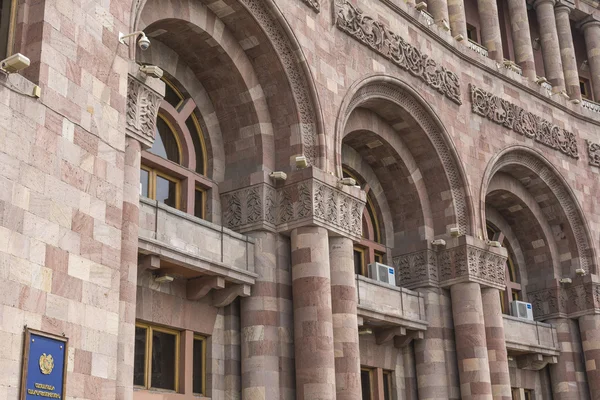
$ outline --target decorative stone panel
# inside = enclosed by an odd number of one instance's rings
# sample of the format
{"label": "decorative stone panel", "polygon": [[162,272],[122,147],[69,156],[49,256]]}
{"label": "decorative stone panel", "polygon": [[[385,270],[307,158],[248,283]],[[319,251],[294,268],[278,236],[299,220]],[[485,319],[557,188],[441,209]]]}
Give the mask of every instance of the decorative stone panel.
{"label": "decorative stone panel", "polygon": [[[152,147],[155,137],[156,121],[159,109],[163,96],[159,91],[161,85],[157,85],[159,89],[155,90],[132,74],[129,74],[128,79],[127,105],[126,116],[126,131],[128,135],[140,141],[143,147],[148,148]],[[162,90],[164,93],[164,85],[161,81]],[[159,81],[154,78],[146,78],[149,79]]]}
{"label": "decorative stone panel", "polygon": [[595,143],[588,140],[586,140],[586,142],[588,150],[588,155],[589,163],[590,165],[600,167],[600,144]]}
{"label": "decorative stone panel", "polygon": [[397,273],[397,282],[398,286],[409,288],[409,289],[418,287],[431,286],[437,286],[439,279],[437,259],[436,253],[433,250],[428,249],[421,251],[393,257],[393,265]]}
{"label": "decorative stone panel", "polygon": [[358,240],[362,235],[362,214],[365,203],[365,194],[358,188],[350,188],[337,183],[337,179],[314,168],[308,168],[309,173],[301,172],[296,173],[296,179],[289,178],[285,185],[277,188],[269,183],[261,183],[248,187],[223,193],[221,197],[223,213],[223,223],[226,227],[241,232],[260,229],[265,229],[276,232],[288,232],[295,228],[308,225],[321,226],[332,232]]}
{"label": "decorative stone panel", "polygon": [[396,65],[422,80],[428,85],[458,104],[462,104],[459,78],[455,73],[445,68],[415,47],[411,45],[402,37],[390,30],[388,26],[364,14],[363,11],[353,5],[347,0],[335,0],[335,8],[336,24],[338,28],[391,61]]}
{"label": "decorative stone panel", "polygon": [[468,282],[475,282],[487,287],[493,287],[502,290],[505,288],[505,272],[507,256],[506,251],[498,252],[491,251],[492,248],[487,249],[471,244],[465,243],[457,246],[445,249],[438,254],[438,262],[440,286],[450,286],[457,283]]}
{"label": "decorative stone panel", "polygon": [[528,292],[528,300],[532,305],[535,320],[541,320],[562,317],[574,318],[583,315],[595,313],[600,313],[600,284],[595,282],[580,283],[563,285],[530,292]]}
{"label": "decorative stone panel", "polygon": [[536,141],[561,152],[578,160],[579,156],[576,137],[573,133],[561,128],[556,125],[513,104],[471,84],[470,85],[472,108],[472,112]]}

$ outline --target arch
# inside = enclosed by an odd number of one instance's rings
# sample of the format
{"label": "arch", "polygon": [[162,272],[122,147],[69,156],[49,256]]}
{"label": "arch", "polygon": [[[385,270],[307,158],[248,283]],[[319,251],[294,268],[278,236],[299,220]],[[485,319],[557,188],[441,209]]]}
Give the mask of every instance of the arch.
{"label": "arch", "polygon": [[552,194],[553,198],[544,197],[540,196],[535,201],[547,201],[547,207],[554,214],[560,214],[559,218],[564,215],[573,239],[577,255],[578,267],[582,268],[588,273],[597,273],[595,252],[587,222],[583,215],[582,209],[572,191],[564,178],[552,164],[537,150],[515,144],[504,149],[491,159],[483,176],[480,197],[481,205],[480,214],[481,222],[485,224],[485,210],[486,198],[492,178],[500,171],[506,171],[511,167],[524,168],[535,176],[536,181],[532,181],[528,191],[547,189]]}
{"label": "arch", "polygon": [[[425,174],[427,168],[437,168],[443,172],[445,186],[448,190],[454,214],[454,222],[462,234],[471,234],[474,230],[474,218],[470,202],[470,191],[464,170],[453,142],[444,128],[439,118],[418,92],[409,85],[397,78],[383,75],[371,75],[357,82],[350,88],[344,99],[336,122],[334,142],[335,146],[335,153],[336,173],[341,177],[341,151],[347,122],[352,113],[356,108],[365,106],[375,101],[383,101],[394,105],[424,133],[423,137],[419,139],[425,141],[429,147],[435,151],[436,157],[429,156],[429,161],[425,161],[421,153],[417,162],[422,165],[421,172]],[[412,154],[418,146],[414,146],[411,149]],[[433,185],[429,185],[427,190],[433,190]],[[446,197],[440,193],[438,197]],[[430,162],[434,159],[435,166]]]}
{"label": "arch", "polygon": [[[289,138],[282,142],[282,146],[287,146],[295,154],[304,154],[310,164],[323,169],[326,163],[326,143],[320,105],[313,77],[301,47],[291,28],[279,8],[273,0],[240,0],[231,6],[225,5],[225,12],[218,13],[218,21],[232,31],[236,32],[236,25],[240,25],[242,21],[258,31],[263,36],[267,38],[270,46],[269,51],[275,55],[278,66],[277,71],[281,71],[288,86],[296,114],[285,118],[293,118],[294,122],[286,122],[290,130]],[[132,3],[130,22],[132,31],[142,28],[141,20],[142,12],[149,0],[138,0]],[[240,42],[245,41],[251,49],[253,41],[257,37],[238,37],[245,35],[242,28],[237,30],[241,32],[235,41]],[[279,161],[285,160],[288,164],[278,164],[278,169],[290,168],[291,158],[287,153],[280,156]],[[130,46],[130,57],[135,60],[136,46]],[[230,12],[235,16],[241,11],[244,15],[240,18],[231,18]],[[261,68],[256,69],[260,75]],[[271,74],[271,81],[275,80]],[[188,12],[188,16],[194,15]],[[183,6],[178,4],[179,9]]]}

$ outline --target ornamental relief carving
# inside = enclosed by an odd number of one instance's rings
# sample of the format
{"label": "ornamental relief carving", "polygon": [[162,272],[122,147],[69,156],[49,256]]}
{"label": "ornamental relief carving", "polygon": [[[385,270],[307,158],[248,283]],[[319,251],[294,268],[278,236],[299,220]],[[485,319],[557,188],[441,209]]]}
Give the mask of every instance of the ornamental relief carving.
{"label": "ornamental relief carving", "polygon": [[566,316],[575,317],[586,314],[592,311],[596,312],[600,311],[600,285],[596,283],[585,283],[566,287],[564,286],[544,289],[533,292],[527,294],[528,301],[532,303],[533,314],[536,319],[546,319],[561,316]]}
{"label": "ornamental relief carving", "polygon": [[128,81],[128,85],[126,115],[126,131],[145,145],[149,147],[154,143],[156,120],[162,97],[147,86],[133,77],[129,76]]}
{"label": "ornamental relief carving", "polygon": [[336,24],[338,28],[383,56],[404,70],[421,79],[428,85],[458,104],[462,104],[459,78],[455,73],[445,68],[415,47],[411,45],[403,38],[389,29],[388,26],[364,14],[362,10],[354,6],[347,0],[335,0],[335,8]]}
{"label": "ornamental relief carving", "polygon": [[600,144],[595,143],[588,140],[586,140],[587,150],[588,148],[588,153],[589,165],[600,167]]}
{"label": "ornamental relief carving", "polygon": [[392,261],[394,267],[397,272],[397,284],[400,286],[410,288],[433,285],[437,285],[438,279],[438,265],[436,253],[432,250],[425,250],[417,252],[394,257]]}
{"label": "ornamental relief carving", "polygon": [[577,143],[575,135],[571,132],[559,127],[544,119],[527,111],[522,108],[481,89],[470,83],[472,108],[472,112],[536,141],[576,159],[579,158]]}
{"label": "ornamental relief carving", "polygon": [[295,224],[317,224],[334,231],[359,238],[362,233],[362,214],[364,207],[364,201],[349,195],[334,187],[314,179],[309,179],[285,186],[277,189],[265,183],[222,194],[221,199],[223,210],[223,223],[226,227],[239,231],[244,231],[256,229],[260,226],[275,231],[285,231],[293,228]]}

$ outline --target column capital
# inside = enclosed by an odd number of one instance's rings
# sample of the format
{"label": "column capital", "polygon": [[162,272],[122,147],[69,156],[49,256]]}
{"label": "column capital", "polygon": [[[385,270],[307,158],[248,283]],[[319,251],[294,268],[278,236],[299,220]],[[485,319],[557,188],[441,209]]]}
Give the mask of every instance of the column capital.
{"label": "column capital", "polygon": [[550,3],[553,7],[555,5],[557,1],[555,0],[534,0],[532,3],[532,5],[536,10],[538,6],[539,6],[546,3]]}
{"label": "column capital", "polygon": [[574,1],[570,0],[557,0],[555,6],[555,12],[566,12],[569,14],[575,7]]}
{"label": "column capital", "polygon": [[583,31],[591,27],[600,27],[600,17],[593,15],[589,15],[583,19],[575,26],[579,29]]}
{"label": "column capital", "polygon": [[342,185],[338,178],[313,166],[290,173],[284,181],[274,181],[266,175],[254,179],[259,182],[247,186],[230,190],[225,189],[221,195],[221,201],[223,213],[223,225],[238,232],[246,232],[252,230],[267,230],[286,234],[297,228],[305,226],[318,226],[327,229],[330,234],[358,240],[362,237],[362,215],[366,200],[366,194],[360,187]]}
{"label": "column capital", "polygon": [[164,96],[165,90],[165,84],[159,79],[147,76],[139,71],[139,64],[131,62],[129,67],[127,97],[126,112],[126,134],[140,142],[143,148],[150,148],[154,142],[155,137],[156,121],[160,104]]}
{"label": "column capital", "polygon": [[532,304],[533,308],[533,312],[537,319],[544,320],[554,318],[576,318],[584,315],[595,314],[600,314],[600,284],[596,275],[589,275],[587,276],[574,278],[572,283],[561,283],[555,280],[552,284],[545,288],[537,290],[528,291],[528,299]]}

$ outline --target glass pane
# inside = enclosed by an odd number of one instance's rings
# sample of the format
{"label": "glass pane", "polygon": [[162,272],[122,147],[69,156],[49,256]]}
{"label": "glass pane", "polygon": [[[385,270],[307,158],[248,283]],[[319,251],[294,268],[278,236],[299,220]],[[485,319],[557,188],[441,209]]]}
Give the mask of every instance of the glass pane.
{"label": "glass pane", "polygon": [[363,253],[357,250],[354,250],[354,264],[355,274],[362,274]]}
{"label": "glass pane", "polygon": [[152,365],[151,386],[155,388],[175,390],[175,374],[176,352],[176,335],[157,331],[152,331]]}
{"label": "glass pane", "polygon": [[181,98],[176,92],[169,84],[165,84],[165,95],[164,100],[168,102],[169,104],[175,108],[180,104]]}
{"label": "glass pane", "polygon": [[156,200],[160,201],[169,206],[176,208],[177,206],[176,202],[177,188],[177,184],[174,182],[164,178],[160,176],[157,176],[156,181]]}
{"label": "glass pane", "polygon": [[141,193],[140,193],[142,196],[149,197],[149,172],[143,169],[141,169],[140,175]]}
{"label": "glass pane", "polygon": [[365,400],[371,400],[371,374],[369,370],[361,370],[361,379],[362,395],[362,399]]}
{"label": "glass pane", "polygon": [[175,134],[163,118],[159,116],[157,119],[155,141],[152,147],[148,151],[151,153],[174,162],[180,164],[179,149],[176,139]]}
{"label": "glass pane", "polygon": [[391,400],[391,392],[392,380],[392,376],[390,372],[384,372],[383,375],[383,382],[384,396],[384,400]]}
{"label": "glass pane", "polygon": [[0,3],[0,59],[6,58],[7,47],[9,30],[10,28],[10,17],[12,1],[10,0],[2,0]]}
{"label": "glass pane", "polygon": [[204,357],[203,344],[203,340],[194,339],[193,354],[193,393],[200,394],[204,394],[203,381]]}
{"label": "glass pane", "polygon": [[136,327],[135,330],[135,336],[134,359],[134,385],[139,386],[145,386],[145,377],[146,355],[146,328]]}
{"label": "glass pane", "polygon": [[204,155],[203,148],[201,142],[200,136],[202,133],[198,128],[194,120],[194,116],[190,115],[186,121],[186,125],[191,135],[196,157],[196,165],[195,172],[201,174],[205,174],[204,167]]}
{"label": "glass pane", "polygon": [[199,218],[204,218],[203,208],[204,206],[204,200],[203,202],[204,196],[204,192],[200,190],[196,189],[195,192],[195,200],[194,211],[194,215]]}

